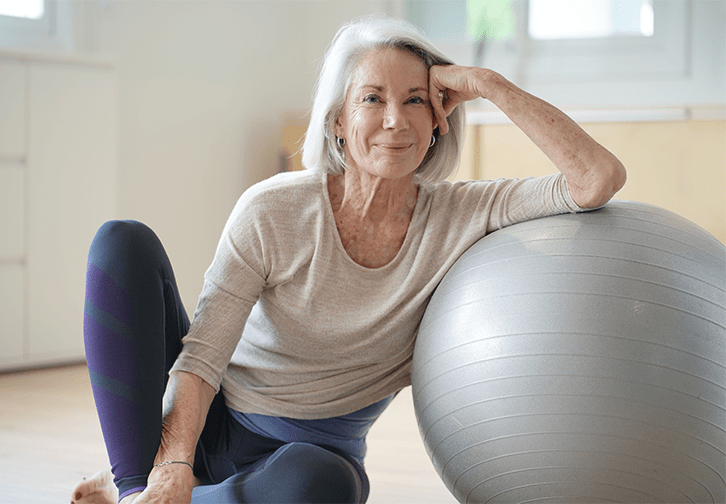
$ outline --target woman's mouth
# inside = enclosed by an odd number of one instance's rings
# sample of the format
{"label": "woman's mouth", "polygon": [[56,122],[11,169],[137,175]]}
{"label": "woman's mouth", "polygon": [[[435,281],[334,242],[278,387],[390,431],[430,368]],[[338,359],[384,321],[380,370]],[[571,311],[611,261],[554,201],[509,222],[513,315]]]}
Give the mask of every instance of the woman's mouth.
{"label": "woman's mouth", "polygon": [[393,152],[402,152],[407,150],[414,144],[410,143],[382,143],[380,144],[376,144],[376,147],[385,150]]}

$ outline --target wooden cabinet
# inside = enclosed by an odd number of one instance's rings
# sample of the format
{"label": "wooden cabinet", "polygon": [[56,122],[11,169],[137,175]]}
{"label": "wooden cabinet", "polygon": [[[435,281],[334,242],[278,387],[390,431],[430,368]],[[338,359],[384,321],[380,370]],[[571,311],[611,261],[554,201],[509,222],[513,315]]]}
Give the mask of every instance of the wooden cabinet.
{"label": "wooden cabinet", "polygon": [[0,53],[0,369],[18,368],[83,360],[84,355],[82,331],[86,258],[89,244],[98,226],[115,215],[116,153],[116,94],[115,73],[111,65],[85,62],[50,59],[44,60],[14,56],[4,62]]}

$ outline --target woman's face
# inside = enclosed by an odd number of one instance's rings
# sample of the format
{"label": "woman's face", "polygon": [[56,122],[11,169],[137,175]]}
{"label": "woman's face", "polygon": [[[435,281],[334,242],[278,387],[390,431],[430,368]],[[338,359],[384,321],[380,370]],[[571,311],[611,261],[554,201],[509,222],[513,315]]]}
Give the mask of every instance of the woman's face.
{"label": "woman's face", "polygon": [[381,178],[399,178],[412,174],[421,163],[429,147],[435,125],[428,92],[429,86],[428,69],[418,57],[408,52],[394,49],[385,49],[370,52],[363,57],[354,72],[343,109],[336,122],[336,136],[345,139],[345,158],[347,167],[356,167]]}

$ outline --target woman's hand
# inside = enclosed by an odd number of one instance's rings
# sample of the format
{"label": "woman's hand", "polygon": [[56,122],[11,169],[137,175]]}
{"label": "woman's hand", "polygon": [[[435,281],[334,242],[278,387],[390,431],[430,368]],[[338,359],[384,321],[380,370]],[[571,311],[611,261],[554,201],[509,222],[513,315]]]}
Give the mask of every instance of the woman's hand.
{"label": "woman's hand", "polygon": [[429,73],[429,94],[438,127],[440,134],[446,134],[448,130],[448,123],[446,119],[456,107],[463,103],[483,96],[482,83],[489,70],[476,67],[467,67],[456,65],[438,65],[430,68]]}
{"label": "woman's hand", "polygon": [[192,490],[194,486],[194,478],[191,470],[188,466],[181,464],[171,464],[160,467],[155,467],[150,474],[147,481],[147,487],[133,502],[133,504],[179,504],[191,502]]}
{"label": "woman's hand", "polygon": [[[166,461],[185,461],[190,463],[194,460],[196,445],[204,426],[208,410],[215,395],[215,389],[201,378],[191,373],[179,371],[171,373],[164,398],[161,442],[154,463],[160,464]],[[192,468],[185,464],[173,464],[156,465],[148,476],[146,489],[131,502],[134,504],[180,504],[189,503],[195,482]]]}

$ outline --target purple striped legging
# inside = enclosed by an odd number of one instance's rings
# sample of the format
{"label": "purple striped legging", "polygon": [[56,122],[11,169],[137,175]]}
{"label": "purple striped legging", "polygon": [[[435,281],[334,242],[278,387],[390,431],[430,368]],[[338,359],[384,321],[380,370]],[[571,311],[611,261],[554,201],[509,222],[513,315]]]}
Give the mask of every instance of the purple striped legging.
{"label": "purple striped legging", "polygon": [[[116,485],[121,498],[136,491],[144,490],[161,438],[162,402],[169,371],[182,348],[182,338],[189,329],[189,320],[181,301],[170,262],[160,241],[153,231],[143,224],[133,221],[109,221],[100,228],[91,246],[87,271],[84,328],[86,354],[94,397]],[[234,420],[225,407],[223,396],[219,393],[212,404],[196,453],[193,472],[205,485],[194,489],[192,503],[199,504],[218,502],[232,503],[263,502],[365,502],[368,495],[369,483],[362,466],[344,453],[308,443],[288,443],[263,437],[249,431]]]}

